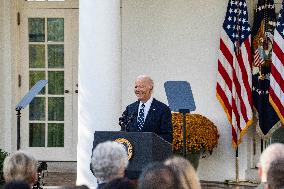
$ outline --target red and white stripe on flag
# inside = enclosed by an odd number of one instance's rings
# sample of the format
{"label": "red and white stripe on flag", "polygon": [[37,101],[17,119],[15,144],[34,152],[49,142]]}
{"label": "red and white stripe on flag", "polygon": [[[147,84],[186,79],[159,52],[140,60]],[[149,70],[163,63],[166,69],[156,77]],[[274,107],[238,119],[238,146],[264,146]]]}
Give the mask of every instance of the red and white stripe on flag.
{"label": "red and white stripe on flag", "polygon": [[[252,123],[253,114],[252,113],[252,102],[251,59],[251,39],[250,30],[247,19],[247,14],[241,15],[237,13],[245,13],[247,10],[245,0],[234,1],[232,0],[229,3],[224,23],[221,32],[219,53],[218,60],[218,67],[216,93],[217,97],[226,113],[232,128],[232,142],[235,147],[239,145],[248,128]],[[241,23],[237,20],[232,18],[239,16]],[[237,12],[233,10],[238,9]],[[243,9],[240,12],[239,9]]]}
{"label": "red and white stripe on flag", "polygon": [[257,67],[261,66],[266,62],[264,60],[260,55],[259,51],[256,49],[254,55],[254,65]]}
{"label": "red and white stripe on flag", "polygon": [[[270,81],[269,96],[269,100],[279,117],[283,125],[284,123],[284,71],[284,42],[283,38],[284,30],[283,23],[283,18],[279,17],[277,23],[276,28],[274,32],[274,40],[272,50],[272,61],[271,68]],[[281,10],[279,15],[283,14],[283,10]],[[282,6],[283,8],[284,0],[283,2]]]}

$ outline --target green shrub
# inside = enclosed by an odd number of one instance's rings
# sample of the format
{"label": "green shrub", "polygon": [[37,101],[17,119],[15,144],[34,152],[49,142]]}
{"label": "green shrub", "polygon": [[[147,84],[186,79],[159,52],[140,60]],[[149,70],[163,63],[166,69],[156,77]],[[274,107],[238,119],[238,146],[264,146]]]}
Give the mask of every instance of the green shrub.
{"label": "green shrub", "polygon": [[8,153],[4,151],[1,149],[0,150],[0,185],[3,185],[5,183],[3,175],[3,163],[6,156],[8,156]]}

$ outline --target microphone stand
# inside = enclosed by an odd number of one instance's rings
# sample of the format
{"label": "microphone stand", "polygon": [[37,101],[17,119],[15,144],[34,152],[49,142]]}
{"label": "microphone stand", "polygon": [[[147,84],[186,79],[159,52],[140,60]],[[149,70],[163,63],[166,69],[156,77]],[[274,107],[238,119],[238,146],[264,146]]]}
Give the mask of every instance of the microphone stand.
{"label": "microphone stand", "polygon": [[129,121],[126,116],[127,115],[123,114],[122,115],[119,119],[119,124],[121,127],[121,131],[125,131],[126,132],[127,131],[127,127],[129,123]]}
{"label": "microphone stand", "polygon": [[119,118],[119,125],[123,128],[122,130],[126,132],[130,131],[129,130],[129,126],[131,122],[135,119],[136,115],[135,113],[133,114],[128,118],[127,117],[127,116],[123,114],[122,117]]}
{"label": "microphone stand", "polygon": [[125,131],[129,131],[129,126],[132,121],[133,121],[136,116],[135,115],[137,114],[132,114],[129,119],[128,119],[126,124],[125,127]]}

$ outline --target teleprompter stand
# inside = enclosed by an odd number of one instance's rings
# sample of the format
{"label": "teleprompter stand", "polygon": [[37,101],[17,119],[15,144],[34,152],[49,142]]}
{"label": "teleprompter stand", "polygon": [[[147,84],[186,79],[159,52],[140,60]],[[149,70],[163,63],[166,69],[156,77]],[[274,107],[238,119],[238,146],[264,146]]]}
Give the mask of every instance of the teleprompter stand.
{"label": "teleprompter stand", "polygon": [[178,112],[182,113],[183,117],[183,156],[186,157],[186,114],[189,114],[190,112],[195,110],[196,108],[191,88],[190,84],[186,81],[166,81],[164,85],[170,109],[174,112]]}
{"label": "teleprompter stand", "polygon": [[34,98],[42,89],[48,82],[47,80],[41,80],[37,82],[26,94],[16,106],[15,110],[17,111],[17,145],[17,150],[19,150],[21,145],[20,144],[20,125],[21,109],[24,109],[27,105],[31,104],[30,103]]}

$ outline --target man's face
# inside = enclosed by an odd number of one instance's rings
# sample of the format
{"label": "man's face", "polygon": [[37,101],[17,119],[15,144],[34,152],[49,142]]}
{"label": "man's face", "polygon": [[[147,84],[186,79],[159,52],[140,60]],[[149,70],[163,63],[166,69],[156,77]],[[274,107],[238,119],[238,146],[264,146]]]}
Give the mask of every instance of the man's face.
{"label": "man's face", "polygon": [[141,80],[136,80],[135,85],[134,91],[136,96],[137,96],[138,100],[143,102],[143,103],[147,101],[149,98],[150,100],[152,88],[149,81],[145,79],[139,79]]}

